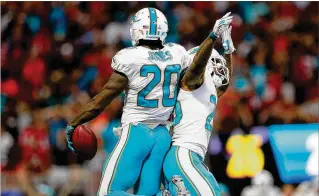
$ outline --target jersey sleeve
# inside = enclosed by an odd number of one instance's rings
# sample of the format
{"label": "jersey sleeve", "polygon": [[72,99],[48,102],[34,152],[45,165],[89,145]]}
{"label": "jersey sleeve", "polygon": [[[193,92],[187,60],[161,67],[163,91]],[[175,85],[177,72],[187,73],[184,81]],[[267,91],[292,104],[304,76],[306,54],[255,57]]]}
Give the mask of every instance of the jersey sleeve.
{"label": "jersey sleeve", "polygon": [[191,63],[193,59],[189,54],[184,47],[178,44],[174,43],[168,43],[170,44],[166,44],[171,47],[177,52],[178,52],[178,55],[181,55],[180,63],[182,68],[182,70],[188,67]]}
{"label": "jersey sleeve", "polygon": [[112,58],[112,61],[111,66],[113,69],[114,70],[123,74],[130,80],[131,77],[133,73],[133,70],[129,63],[124,60],[129,56],[120,51]]}
{"label": "jersey sleeve", "polygon": [[127,75],[128,70],[128,66],[124,63],[120,61],[120,56],[116,55],[112,58],[112,63],[111,65],[113,69],[114,70],[115,70],[124,74]]}
{"label": "jersey sleeve", "polygon": [[189,55],[194,56],[195,56],[195,55],[199,49],[199,46],[195,46],[197,47],[194,47],[187,51]]}

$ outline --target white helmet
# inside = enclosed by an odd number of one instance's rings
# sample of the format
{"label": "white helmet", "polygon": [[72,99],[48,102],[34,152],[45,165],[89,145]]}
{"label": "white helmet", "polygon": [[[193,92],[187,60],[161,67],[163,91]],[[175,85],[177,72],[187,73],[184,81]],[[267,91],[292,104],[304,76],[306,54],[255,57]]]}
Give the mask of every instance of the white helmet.
{"label": "white helmet", "polygon": [[[206,71],[209,73],[214,73],[212,77],[215,85],[216,85],[217,88],[221,86],[226,85],[229,83],[229,71],[227,67],[226,66],[226,62],[225,58],[221,55],[214,49],[213,48],[210,58],[206,67]],[[198,46],[189,50],[188,53],[193,57],[194,57],[199,48],[199,46]]]}
{"label": "white helmet", "polygon": [[133,18],[131,22],[130,33],[133,46],[136,46],[141,39],[146,40],[156,40],[160,39],[164,45],[164,42],[167,35],[168,29],[168,25],[167,20],[163,13],[160,11],[154,8],[144,8],[140,10],[133,16]]}

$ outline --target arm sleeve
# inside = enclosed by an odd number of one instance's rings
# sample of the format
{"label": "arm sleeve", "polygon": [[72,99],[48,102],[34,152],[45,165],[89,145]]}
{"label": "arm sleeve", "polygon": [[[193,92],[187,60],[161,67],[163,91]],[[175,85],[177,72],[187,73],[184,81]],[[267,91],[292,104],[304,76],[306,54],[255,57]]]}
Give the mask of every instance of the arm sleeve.
{"label": "arm sleeve", "polygon": [[111,67],[112,67],[114,71],[120,72],[120,73],[125,75],[128,79],[130,82],[134,74],[134,69],[129,63],[124,61],[123,59],[127,58],[129,58],[122,55],[118,55],[117,53],[112,59]]}
{"label": "arm sleeve", "polygon": [[124,74],[127,76],[128,74],[128,66],[125,64],[121,62],[120,63],[120,59],[118,55],[116,55],[112,58],[112,62],[111,67],[112,65],[113,70],[115,70]]}

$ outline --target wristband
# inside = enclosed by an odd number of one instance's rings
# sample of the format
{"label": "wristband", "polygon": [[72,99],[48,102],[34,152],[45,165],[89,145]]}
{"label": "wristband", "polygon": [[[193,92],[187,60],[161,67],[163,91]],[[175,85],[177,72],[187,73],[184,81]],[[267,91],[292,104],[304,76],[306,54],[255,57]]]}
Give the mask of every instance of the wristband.
{"label": "wristband", "polygon": [[76,128],[70,125],[66,125],[68,126],[65,128],[71,130],[69,129],[74,129]]}
{"label": "wristband", "polygon": [[209,37],[213,39],[214,40],[216,40],[218,38],[214,32],[211,32],[209,35]]}

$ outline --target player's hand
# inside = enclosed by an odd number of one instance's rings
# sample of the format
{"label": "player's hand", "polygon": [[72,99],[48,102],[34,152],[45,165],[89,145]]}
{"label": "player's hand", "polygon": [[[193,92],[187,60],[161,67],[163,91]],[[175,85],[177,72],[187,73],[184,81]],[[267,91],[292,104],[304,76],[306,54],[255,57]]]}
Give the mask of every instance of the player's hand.
{"label": "player's hand", "polygon": [[70,149],[74,154],[75,152],[73,144],[72,138],[75,128],[75,127],[68,125],[67,124],[66,131],[66,138],[69,150]]}
{"label": "player's hand", "polygon": [[217,20],[216,20],[213,30],[211,34],[214,34],[211,36],[217,37],[215,38],[219,38],[222,34],[227,28],[231,23],[233,18],[233,16],[230,16],[231,12],[229,12],[221,18]]}
{"label": "player's hand", "polygon": [[231,32],[232,28],[230,25],[222,34],[222,44],[224,49],[224,53],[226,54],[230,54],[234,52],[236,50],[233,44],[233,42],[231,36]]}

